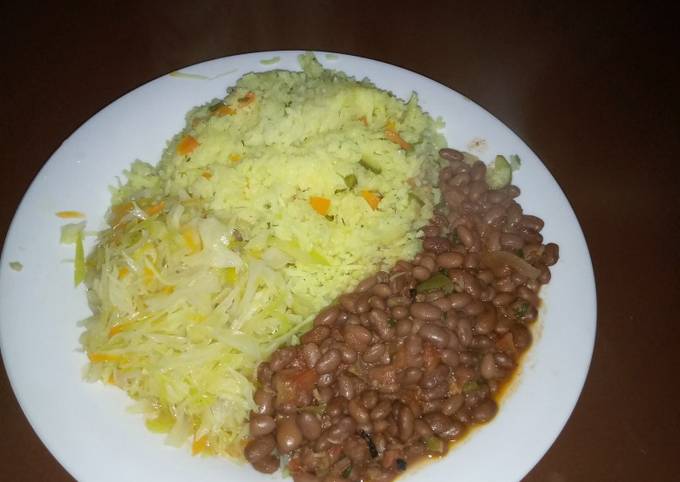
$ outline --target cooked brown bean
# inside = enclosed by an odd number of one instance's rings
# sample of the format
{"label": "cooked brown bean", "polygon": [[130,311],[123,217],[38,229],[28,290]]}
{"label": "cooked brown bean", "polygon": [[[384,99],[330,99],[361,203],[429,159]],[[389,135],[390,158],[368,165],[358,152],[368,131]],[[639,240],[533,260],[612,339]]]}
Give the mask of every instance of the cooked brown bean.
{"label": "cooked brown bean", "polygon": [[439,236],[441,232],[441,230],[439,226],[435,225],[429,225],[422,228],[423,234],[426,237]]}
{"label": "cooked brown bean", "polygon": [[497,364],[501,367],[508,369],[514,369],[516,365],[513,359],[507,354],[502,352],[498,352],[494,354],[494,358]]}
{"label": "cooked brown bean", "polygon": [[441,319],[442,315],[442,311],[435,306],[429,303],[420,303],[416,302],[418,303],[413,303],[410,307],[410,313],[413,317],[428,321],[429,320],[437,320]]}
{"label": "cooked brown bean", "polygon": [[429,301],[443,312],[448,312],[451,308],[451,302],[449,297],[445,296],[442,296],[432,300]]}
{"label": "cooked brown bean", "polygon": [[398,389],[398,371],[396,367],[388,365],[376,366],[368,369],[368,380],[381,391],[385,391],[389,392],[393,391],[391,386],[396,384]]}
{"label": "cooked brown bean", "polygon": [[460,172],[452,177],[447,184],[450,186],[455,186],[460,187],[467,184],[471,181],[471,177],[469,173],[465,172]]}
{"label": "cooked brown bean", "polygon": [[422,340],[420,336],[414,335],[409,335],[405,341],[405,347],[408,355],[413,357],[422,353]]}
{"label": "cooked brown bean", "polygon": [[482,313],[485,309],[485,304],[479,300],[475,300],[463,308],[463,312],[467,315],[472,316],[476,316]]}
{"label": "cooked brown bean", "polygon": [[490,207],[484,214],[482,218],[483,222],[488,225],[497,226],[501,223],[505,216],[505,210],[503,206],[496,204]]}
{"label": "cooked brown bean", "polygon": [[302,435],[308,440],[317,440],[321,434],[322,430],[321,423],[317,417],[317,416],[309,412],[301,412],[296,416],[296,421]]}
{"label": "cooked brown bean", "polygon": [[494,340],[491,339],[491,337],[484,335],[477,335],[473,337],[473,342],[471,347],[480,352],[484,352],[488,350],[494,346]]}
{"label": "cooked brown bean", "polygon": [[461,267],[464,261],[464,257],[462,254],[454,252],[447,252],[438,255],[436,259],[437,265],[441,268],[448,269]]}
{"label": "cooked brown bean", "polygon": [[268,435],[254,439],[248,442],[244,450],[244,455],[248,461],[252,463],[262,459],[271,454],[276,447],[276,441],[272,435]]}
{"label": "cooked brown bean", "polygon": [[531,215],[523,215],[519,223],[524,227],[530,230],[538,232],[542,230],[544,226],[543,220],[535,216]]}
{"label": "cooked brown bean", "polygon": [[470,303],[473,299],[469,294],[465,293],[454,293],[449,296],[452,308],[456,310],[461,310]]}
{"label": "cooked brown bean", "polygon": [[321,387],[324,387],[332,385],[335,381],[335,376],[333,372],[329,372],[320,375],[318,381],[317,380],[317,385]]}
{"label": "cooked brown bean", "polygon": [[447,238],[440,236],[435,236],[433,237],[429,237],[423,238],[422,245],[424,250],[429,251],[435,254],[439,254],[447,252],[451,249],[451,242]]}
{"label": "cooked brown bean", "polygon": [[370,293],[363,293],[358,296],[356,303],[356,310],[358,314],[364,313],[368,312],[371,308],[369,301],[370,297]]}
{"label": "cooked brown bean", "polygon": [[440,437],[448,441],[452,441],[458,439],[464,432],[464,426],[460,421],[453,420],[448,428],[440,433]]}
{"label": "cooked brown bean", "polygon": [[301,351],[306,364],[309,368],[313,368],[319,360],[321,353],[317,344],[315,343],[306,343],[301,346]]}
{"label": "cooked brown bean", "polygon": [[470,248],[474,243],[474,238],[471,231],[466,226],[462,225],[458,225],[456,228],[456,233],[458,237],[463,244],[466,248]]}
{"label": "cooked brown bean", "polygon": [[371,331],[360,325],[348,324],[344,327],[343,334],[345,341],[350,347],[356,351],[361,352],[365,351],[367,349],[372,337]]}
{"label": "cooked brown bean", "polygon": [[282,402],[276,399],[275,400],[275,407],[274,405],[275,411],[279,414],[292,414],[296,412],[297,408],[296,403],[292,402],[293,401],[287,402]]}
{"label": "cooked brown bean", "polygon": [[467,269],[471,269],[469,270],[475,269],[479,266],[480,262],[480,258],[478,253],[469,253],[465,256],[464,261],[464,267]]}
{"label": "cooked brown bean", "polygon": [[480,292],[479,301],[480,301],[485,303],[491,301],[495,296],[496,292],[493,286],[487,286],[487,287],[483,289],[481,293]]}
{"label": "cooked brown bean", "polygon": [[489,380],[502,378],[505,376],[505,372],[497,366],[493,353],[486,353],[482,358],[480,365],[480,374],[485,378]]}
{"label": "cooked brown bean", "polygon": [[495,308],[487,308],[485,311],[477,316],[477,320],[474,326],[474,332],[478,334],[486,335],[492,332],[495,328],[497,324],[497,319],[496,312]]}
{"label": "cooked brown bean", "polygon": [[428,424],[431,429],[435,434],[439,435],[445,432],[450,428],[453,423],[451,419],[440,412],[434,412],[432,413],[428,413],[423,416],[423,420]]}
{"label": "cooked brown bean", "polygon": [[326,438],[333,444],[340,444],[344,442],[351,434],[355,430],[356,425],[351,417],[343,417],[343,418],[326,431]]}
{"label": "cooked brown bean", "polygon": [[384,418],[388,416],[392,410],[392,402],[388,400],[382,400],[370,411],[370,419],[376,421]]}
{"label": "cooked brown bean", "polygon": [[415,279],[419,281],[424,281],[430,278],[431,274],[430,270],[422,266],[416,266],[413,270],[412,274]]}
{"label": "cooked brown bean", "polygon": [[495,229],[491,229],[487,234],[484,240],[486,247],[489,252],[495,252],[501,250],[500,239],[501,233]]}
{"label": "cooked brown bean", "polygon": [[470,172],[471,177],[476,181],[482,180],[485,176],[486,172],[486,165],[481,161],[475,161],[472,166]]}
{"label": "cooked brown bean", "polygon": [[477,277],[482,283],[487,285],[492,283],[495,279],[495,277],[492,271],[484,269],[480,269],[477,273]]}
{"label": "cooked brown bean", "polygon": [[540,267],[541,273],[537,279],[540,285],[546,284],[550,282],[551,277],[551,273],[550,269],[546,266],[545,265]]}
{"label": "cooked brown bean", "polygon": [[449,370],[447,366],[443,365],[439,365],[432,370],[424,374],[421,381],[420,385],[424,388],[429,389],[433,388],[438,385],[444,383],[448,378],[449,374]]}
{"label": "cooked brown bean", "polygon": [[512,302],[515,298],[512,294],[500,292],[495,295],[492,301],[492,303],[496,306],[506,306]]}
{"label": "cooked brown bean", "polygon": [[431,413],[440,411],[443,404],[443,399],[435,399],[431,400],[422,400],[421,405],[423,414]]}
{"label": "cooked brown bean", "polygon": [[441,410],[444,415],[450,416],[454,414],[462,407],[465,400],[463,394],[458,393],[444,400]]}
{"label": "cooked brown bean", "polygon": [[436,256],[429,253],[423,253],[423,256],[419,264],[427,269],[431,272],[435,271],[437,267],[436,260]]}
{"label": "cooked brown bean", "polygon": [[362,293],[370,290],[377,282],[376,277],[377,276],[373,275],[366,278],[359,283],[356,288],[356,292]]}
{"label": "cooked brown bean", "polygon": [[519,297],[527,301],[534,307],[538,307],[540,303],[540,299],[537,294],[532,291],[525,286],[521,286],[517,288],[516,292]]}
{"label": "cooked brown bean", "polygon": [[463,276],[464,288],[465,292],[474,298],[479,298],[482,290],[479,280],[470,273],[466,271]]}
{"label": "cooked brown bean", "polygon": [[449,387],[447,383],[442,383],[432,388],[427,390],[423,390],[420,395],[423,400],[430,400],[441,399],[447,396],[449,392]]}
{"label": "cooked brown bean", "polygon": [[374,390],[368,390],[362,391],[361,398],[361,402],[364,407],[369,410],[373,409],[377,404],[379,400],[378,393]]}
{"label": "cooked brown bean", "polygon": [[507,200],[507,196],[505,192],[501,190],[492,190],[487,193],[486,200],[491,204],[502,204]]}
{"label": "cooked brown bean", "polygon": [[403,318],[398,321],[396,325],[396,332],[397,336],[402,337],[407,336],[411,332],[412,324],[409,319]]}
{"label": "cooked brown bean", "polygon": [[335,346],[340,351],[342,363],[349,365],[353,364],[357,358],[357,353],[353,350],[347,345],[341,343]]}
{"label": "cooked brown bean", "polygon": [[379,362],[382,358],[386,350],[386,346],[383,344],[375,344],[370,347],[363,353],[362,358],[365,362],[370,363],[375,363]]}
{"label": "cooked brown bean", "polygon": [[460,365],[454,369],[454,376],[458,385],[462,387],[466,383],[474,379],[477,375],[474,369],[464,366]]}
{"label": "cooked brown bean", "polygon": [[464,317],[458,320],[456,332],[458,339],[463,346],[469,346],[472,342],[473,336],[472,325],[469,318]]}
{"label": "cooked brown bean", "polygon": [[340,304],[344,310],[348,312],[353,314],[357,314],[356,307],[357,299],[357,295],[352,293],[353,294],[347,294],[343,295],[339,298]]}
{"label": "cooked brown bean", "polygon": [[331,325],[337,320],[340,313],[340,309],[336,306],[331,306],[323,310],[315,317],[314,322],[314,326],[325,325]]}
{"label": "cooked brown bean", "polygon": [[355,394],[354,384],[347,374],[341,373],[337,378],[337,388],[338,396],[342,397],[348,400],[353,399]]}
{"label": "cooked brown bean", "polygon": [[269,361],[271,368],[274,372],[277,372],[284,368],[286,365],[292,361],[295,355],[295,349],[287,347],[285,348],[280,348],[274,352],[271,356]]}
{"label": "cooked brown bean", "polygon": [[500,243],[502,248],[509,251],[516,251],[522,249],[524,245],[524,239],[520,236],[514,234],[508,233],[503,233],[500,237]]}
{"label": "cooked brown bean", "polygon": [[408,317],[409,313],[408,308],[405,306],[395,306],[389,310],[392,318],[396,320],[401,320],[407,317]]}
{"label": "cooked brown bean", "polygon": [[326,409],[326,413],[332,418],[336,418],[343,414],[347,410],[347,406],[348,402],[347,399],[340,397],[334,397],[331,401],[327,403]]}
{"label": "cooked brown bean", "polygon": [[275,430],[276,424],[274,420],[271,416],[258,414],[251,415],[249,424],[250,434],[251,437],[258,437],[269,434]]}
{"label": "cooked brown bean", "polygon": [[370,418],[369,413],[357,400],[350,400],[348,404],[348,410],[351,417],[355,420],[357,424],[362,425],[370,422]]}
{"label": "cooked brown bean", "polygon": [[422,369],[417,367],[408,367],[404,372],[402,380],[402,384],[405,386],[413,385],[418,383],[422,377],[423,373]]}
{"label": "cooked brown bean", "polygon": [[527,244],[539,244],[543,242],[543,236],[539,233],[526,229],[519,231],[520,235]]}
{"label": "cooked brown bean", "polygon": [[256,413],[264,415],[272,415],[274,411],[274,393],[263,388],[256,389],[253,399],[257,406]]}
{"label": "cooked brown bean", "polygon": [[522,274],[518,272],[512,272],[510,276],[513,282],[518,286],[523,284],[527,281],[527,277]]}
{"label": "cooked brown bean", "polygon": [[443,148],[439,150],[439,156],[443,159],[449,161],[461,161],[465,158],[462,153],[454,149],[450,148]]}
{"label": "cooked brown bean", "polygon": [[420,329],[418,333],[422,339],[431,343],[436,347],[443,348],[447,346],[449,338],[449,334],[447,330],[433,323],[425,323]]}
{"label": "cooked brown bean", "polygon": [[501,293],[510,293],[514,291],[517,287],[517,283],[513,280],[511,276],[507,276],[496,280],[495,279],[494,286],[497,291]]}
{"label": "cooked brown bean", "polygon": [[479,358],[474,352],[470,350],[471,351],[462,351],[459,353],[460,363],[466,367],[474,367],[478,364]]}
{"label": "cooked brown bean", "polygon": [[412,435],[414,431],[414,426],[415,418],[413,413],[411,409],[406,405],[402,405],[399,411],[398,420],[399,438],[405,443]]}
{"label": "cooked brown bean", "polygon": [[331,349],[324,353],[318,361],[314,369],[320,374],[326,374],[332,372],[340,365],[341,361],[341,353],[336,349]]}
{"label": "cooked brown bean", "polygon": [[472,423],[473,420],[470,411],[464,406],[456,412],[453,417],[455,420],[467,425],[468,424]]}
{"label": "cooked brown bean", "polygon": [[520,205],[515,202],[511,202],[508,207],[506,211],[506,226],[515,227],[519,225],[522,218],[522,209]]}
{"label": "cooked brown bean", "polygon": [[517,350],[521,352],[527,349],[531,345],[532,337],[530,332],[526,326],[521,323],[516,323],[512,325],[510,330],[513,336],[513,342]]}
{"label": "cooked brown bean", "polygon": [[369,450],[365,440],[357,436],[351,436],[343,444],[343,453],[350,459],[354,466],[358,468],[362,467],[369,457]]}
{"label": "cooked brown bean", "polygon": [[279,458],[273,455],[268,455],[263,458],[253,462],[251,462],[252,466],[258,471],[262,473],[271,474],[275,472],[279,469],[280,462]]}
{"label": "cooked brown bean", "polygon": [[389,322],[390,316],[384,310],[375,309],[370,311],[369,315],[370,319],[373,323],[380,324],[384,324]]}
{"label": "cooked brown bean", "polygon": [[542,257],[543,262],[548,266],[552,266],[558,261],[559,257],[559,246],[554,243],[549,243],[545,245]]}
{"label": "cooked brown bean", "polygon": [[370,307],[374,309],[386,310],[387,308],[386,300],[376,295],[372,295],[368,300]]}
{"label": "cooked brown bean", "polygon": [[380,283],[373,286],[372,291],[375,295],[382,297],[380,298],[385,298],[389,297],[392,293],[392,291],[390,288],[389,284],[385,283]]}
{"label": "cooked brown bean", "polygon": [[414,421],[414,430],[417,436],[423,440],[427,439],[433,435],[433,432],[431,428],[428,423],[423,420],[419,418]]}
{"label": "cooked brown bean", "polygon": [[441,351],[440,355],[442,363],[450,367],[454,367],[458,365],[460,361],[460,358],[458,354],[455,350],[449,348]]}
{"label": "cooked brown bean", "polygon": [[472,415],[473,419],[479,423],[483,423],[487,422],[493,418],[496,414],[498,410],[498,407],[496,403],[493,399],[486,399],[472,409]]}
{"label": "cooked brown bean", "polygon": [[404,296],[395,296],[393,295],[387,299],[387,305],[389,308],[393,308],[399,306],[407,306],[409,305],[411,301],[408,297]]}

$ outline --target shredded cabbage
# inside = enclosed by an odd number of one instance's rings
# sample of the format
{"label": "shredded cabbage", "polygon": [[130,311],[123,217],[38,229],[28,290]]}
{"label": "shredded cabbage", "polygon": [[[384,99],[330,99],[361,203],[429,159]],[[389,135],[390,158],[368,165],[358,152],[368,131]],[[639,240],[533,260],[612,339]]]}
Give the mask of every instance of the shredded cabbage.
{"label": "shredded cabbage", "polygon": [[210,452],[232,454],[248,432],[243,422],[253,408],[253,372],[257,364],[290,335],[303,330],[304,318],[291,307],[295,303],[279,269],[291,258],[275,247],[269,247],[259,259],[232,249],[239,242],[229,221],[212,216],[203,217],[200,209],[176,200],[166,200],[165,212],[144,220],[129,212],[126,226],[105,230],[91,258],[90,301],[96,313],[88,322],[82,340],[92,361],[107,361],[115,363],[91,363],[87,378],[108,380],[126,390],[133,398],[147,399],[150,393],[159,395],[144,410],[150,430],[168,433],[167,443],[181,446],[192,434],[196,440],[208,434]]}

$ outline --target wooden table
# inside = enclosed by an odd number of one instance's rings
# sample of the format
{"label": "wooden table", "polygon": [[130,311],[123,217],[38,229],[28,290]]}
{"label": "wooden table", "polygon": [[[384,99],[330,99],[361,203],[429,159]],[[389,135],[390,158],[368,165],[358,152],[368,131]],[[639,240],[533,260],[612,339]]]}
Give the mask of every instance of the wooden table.
{"label": "wooden table", "polygon": [[[671,12],[623,1],[612,7],[575,6],[568,2],[482,2],[414,3],[355,1],[213,1],[191,2],[20,2],[4,7],[0,27],[3,48],[0,102],[2,129],[0,235],[3,239],[19,200],[35,175],[60,143],[99,109],[143,83],[181,67],[217,57],[258,50],[313,49],[350,53],[400,65],[448,85],[488,109],[527,142],[555,176],[570,200],[586,234],[594,264],[598,289],[598,334],[591,371],[577,407],[561,435],[542,460],[526,477],[526,481],[677,481],[680,450],[678,396],[680,225],[680,169],[678,36]],[[63,481],[72,479],[40,443],[17,405],[4,372],[0,370],[1,431],[0,442],[0,479],[10,481]]]}

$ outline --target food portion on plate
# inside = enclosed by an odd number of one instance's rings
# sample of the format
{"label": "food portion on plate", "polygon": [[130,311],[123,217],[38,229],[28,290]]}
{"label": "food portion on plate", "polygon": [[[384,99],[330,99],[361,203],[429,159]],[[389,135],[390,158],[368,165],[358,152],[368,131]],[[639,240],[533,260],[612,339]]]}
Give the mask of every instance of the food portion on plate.
{"label": "food portion on plate", "polygon": [[245,450],[246,459],[259,471],[267,473],[278,470],[283,457],[295,482],[336,481],[389,481],[421,459],[441,456],[474,425],[487,422],[496,415],[502,387],[508,382],[532,340],[530,326],[538,317],[540,287],[550,281],[550,267],[557,262],[559,254],[556,243],[543,244],[543,220],[525,213],[515,200],[520,190],[510,183],[510,164],[499,156],[491,172],[482,161],[467,162],[464,154],[447,147],[440,152],[447,165],[440,171],[438,183],[443,199],[429,223],[423,227],[422,251],[411,260],[400,260],[391,270],[378,272],[359,283],[353,292],[342,295],[314,319],[314,328],[301,336],[299,345],[279,348],[258,370],[257,410],[250,417],[250,440]]}
{"label": "food portion on plate", "polygon": [[320,480],[390,480],[421,458],[441,455],[474,424],[489,421],[496,414],[499,393],[532,340],[528,325],[537,318],[540,286],[548,282],[559,252],[556,244],[543,244],[541,219],[524,214],[516,200],[520,190],[510,182],[520,159],[499,156],[488,166],[472,155],[448,148],[440,130],[444,124],[422,111],[415,94],[406,102],[371,84],[322,67],[312,54],[303,54],[300,72],[278,70],[244,75],[222,98],[191,110],[184,129],[169,142],[157,166],[136,160],[126,173],[127,182],[114,188],[105,228],[77,278],[84,276],[92,312],[80,339],[89,359],[84,378],[111,384],[126,391],[152,431],[166,433],[169,445],[191,444],[192,453],[248,460],[258,471],[270,473],[284,465],[296,482]]}

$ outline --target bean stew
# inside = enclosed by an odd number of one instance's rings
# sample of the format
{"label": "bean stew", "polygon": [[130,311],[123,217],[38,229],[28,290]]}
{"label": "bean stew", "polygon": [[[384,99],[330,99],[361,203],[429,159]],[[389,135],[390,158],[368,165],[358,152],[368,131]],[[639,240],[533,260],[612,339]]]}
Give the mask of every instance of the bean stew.
{"label": "bean stew", "polygon": [[538,317],[540,287],[550,281],[550,267],[558,261],[559,249],[555,243],[543,244],[543,219],[525,213],[516,201],[521,191],[513,184],[492,191],[485,182],[486,166],[480,160],[468,165],[460,152],[445,147],[439,154],[448,164],[438,173],[442,199],[428,225],[423,228],[422,250],[412,261],[400,260],[389,272],[381,271],[359,283],[354,292],[347,293],[317,315],[312,329],[300,337],[300,345],[279,348],[257,369],[259,387],[254,397],[257,408],[250,418],[250,438],[245,448],[245,457],[258,472],[273,473],[285,462],[294,482],[341,481],[391,481],[420,459],[440,456],[472,426],[488,422],[497,414],[499,392],[515,371],[522,355],[532,343],[531,325]]}

